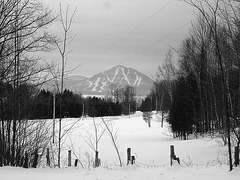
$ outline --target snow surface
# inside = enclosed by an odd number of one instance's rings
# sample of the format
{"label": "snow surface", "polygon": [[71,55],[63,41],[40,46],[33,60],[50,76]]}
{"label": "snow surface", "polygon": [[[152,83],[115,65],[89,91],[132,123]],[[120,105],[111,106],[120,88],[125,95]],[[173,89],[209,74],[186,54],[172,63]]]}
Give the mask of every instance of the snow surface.
{"label": "snow surface", "polygon": [[225,167],[192,168],[181,167],[179,166],[160,168],[143,168],[135,166],[132,166],[127,168],[123,168],[115,170],[103,168],[102,167],[90,170],[84,169],[67,168],[63,169],[51,169],[47,168],[37,169],[28,169],[5,167],[0,169],[1,180],[168,180],[172,179],[183,180],[229,180],[239,180],[240,173],[239,168],[232,172],[228,172]]}
{"label": "snow surface", "polygon": [[[86,143],[90,136],[93,135],[93,118],[75,119],[64,119],[63,132],[67,132],[68,128],[74,126],[67,134],[64,139],[64,145],[62,149],[62,169],[54,168],[50,168],[42,166],[36,169],[27,169],[8,167],[0,168],[0,180],[11,180],[15,179],[20,180],[56,180],[72,180],[76,179],[85,180],[108,180],[112,179],[119,180],[155,180],[159,179],[163,180],[176,179],[182,180],[197,179],[209,179],[224,180],[229,179],[234,180],[240,177],[240,167],[236,167],[231,173],[227,165],[227,147],[221,146],[221,139],[208,137],[199,137],[199,139],[193,139],[185,141],[172,138],[168,124],[165,121],[162,129],[160,115],[154,114],[150,129],[147,123],[142,119],[142,114],[139,112],[131,117],[125,116],[105,118],[106,121],[110,122],[118,137],[117,142],[124,165],[123,167],[119,167],[118,159],[114,148],[107,133],[104,134],[99,143],[99,157],[102,162],[102,166],[98,168],[87,168],[89,164],[89,157],[94,157],[94,152]],[[76,157],[83,163],[77,167],[67,167],[67,161],[66,156],[69,149],[73,152],[72,159],[73,163]],[[170,162],[169,153],[170,145],[174,145],[176,155],[181,159],[181,165],[178,165],[175,161],[173,166],[170,166]],[[126,151],[128,147],[132,148],[132,155],[136,155],[136,165],[126,165]],[[99,124],[99,134],[101,131],[101,118],[95,118],[96,124]]]}

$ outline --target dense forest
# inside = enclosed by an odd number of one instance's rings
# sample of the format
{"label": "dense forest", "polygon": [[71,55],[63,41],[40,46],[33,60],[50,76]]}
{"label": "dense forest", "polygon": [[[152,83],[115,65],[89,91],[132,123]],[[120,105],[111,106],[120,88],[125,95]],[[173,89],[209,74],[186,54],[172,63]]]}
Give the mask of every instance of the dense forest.
{"label": "dense forest", "polygon": [[240,9],[236,2],[227,0],[221,1],[216,0],[211,3],[205,0],[204,1],[184,0],[198,11],[196,18],[193,22],[188,36],[182,42],[178,50],[176,50],[177,56],[177,66],[174,62],[172,49],[167,53],[163,64],[159,66],[154,87],[152,92],[149,96],[155,98],[158,103],[155,109],[162,109],[161,105],[162,97],[167,95],[170,99],[169,114],[168,119],[175,137],[180,137],[187,140],[189,133],[194,133],[196,137],[200,134],[220,135],[226,145],[228,143],[230,171],[232,169],[231,148],[231,142],[239,148],[240,140],[240,81]]}
{"label": "dense forest", "polygon": [[[130,110],[128,102],[124,101],[121,102],[119,101],[114,102],[112,98],[108,98],[88,97],[84,98],[79,94],[73,93],[72,91],[65,89],[62,95],[62,117],[69,118],[76,118],[84,116],[96,117],[107,116],[118,116],[124,114],[131,114],[136,111],[136,102],[131,100],[130,104]],[[31,88],[26,85],[21,85],[19,91],[20,92],[25,92],[20,94],[19,100],[21,104],[21,111],[19,115],[21,119],[53,119],[54,98],[54,94],[49,91],[44,89],[40,90],[37,94],[33,96]],[[1,112],[2,116],[1,117],[5,119],[12,119],[12,113],[14,103],[14,99],[11,98],[11,96],[13,89],[11,85],[4,89],[2,85],[1,88],[2,96],[6,100],[0,106],[2,110]],[[60,117],[60,93],[56,93],[55,98],[55,117],[58,118]]]}

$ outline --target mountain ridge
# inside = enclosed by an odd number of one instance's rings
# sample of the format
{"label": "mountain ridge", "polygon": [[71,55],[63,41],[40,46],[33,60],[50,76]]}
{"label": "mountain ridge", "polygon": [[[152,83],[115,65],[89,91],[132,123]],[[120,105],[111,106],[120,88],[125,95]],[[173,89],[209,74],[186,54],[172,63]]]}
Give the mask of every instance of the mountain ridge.
{"label": "mountain ridge", "polygon": [[147,76],[144,74],[132,68],[128,68],[124,66],[120,65],[117,65],[108,70],[96,74],[90,78],[87,79],[88,83],[89,83],[88,86],[87,91],[85,90],[84,94],[88,93],[91,95],[95,94],[98,95],[109,93],[109,86],[114,83],[121,87],[130,86],[135,87],[137,96],[138,95],[146,95],[149,93],[153,83],[152,79]]}
{"label": "mountain ridge", "polygon": [[75,75],[67,77],[64,83],[64,88],[68,89],[76,93],[79,93],[85,96],[89,96],[88,95],[92,96],[96,95],[97,96],[102,96],[111,95],[110,91],[110,87],[113,83],[118,88],[123,88],[126,86],[130,86],[134,87],[136,91],[136,95],[141,96],[146,96],[150,91],[153,85],[153,81],[151,78],[137,70],[133,68],[129,68],[122,65],[118,65],[113,67],[108,70],[101,72],[98,73],[89,78],[79,75]]}

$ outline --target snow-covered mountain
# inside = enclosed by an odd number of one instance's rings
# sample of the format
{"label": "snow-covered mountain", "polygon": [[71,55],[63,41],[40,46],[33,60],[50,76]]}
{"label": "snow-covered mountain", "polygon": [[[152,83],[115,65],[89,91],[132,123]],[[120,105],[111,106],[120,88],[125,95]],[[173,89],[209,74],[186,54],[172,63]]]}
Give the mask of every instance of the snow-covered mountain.
{"label": "snow-covered mountain", "polygon": [[[148,94],[153,85],[153,80],[147,76],[140,72],[132,68],[128,68],[120,65],[118,65],[106,71],[99,73],[95,75],[90,78],[86,78],[82,80],[78,81],[74,80],[72,84],[68,82],[68,87],[65,87],[75,92],[78,92],[84,95],[105,95],[110,94],[110,88],[111,84],[115,84],[119,87],[124,87],[127,85],[135,87],[137,96],[138,95],[140,95],[144,96]],[[71,78],[72,77],[67,78],[70,80]]]}

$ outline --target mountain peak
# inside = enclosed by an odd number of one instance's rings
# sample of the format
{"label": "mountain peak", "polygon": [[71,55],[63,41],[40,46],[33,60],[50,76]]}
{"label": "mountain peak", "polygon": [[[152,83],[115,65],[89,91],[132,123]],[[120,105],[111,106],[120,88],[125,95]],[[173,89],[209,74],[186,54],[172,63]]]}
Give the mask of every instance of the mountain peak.
{"label": "mountain peak", "polygon": [[113,69],[117,69],[121,68],[128,69],[128,68],[122,65],[118,65],[113,67],[109,70]]}
{"label": "mountain peak", "polygon": [[118,87],[122,87],[123,88],[128,85],[129,86],[135,87],[137,96],[138,95],[144,95],[142,96],[149,94],[151,87],[152,89],[153,83],[152,79],[140,72],[132,68],[128,68],[122,65],[118,65],[106,71],[99,73],[95,75],[90,78],[83,79],[83,80],[76,83],[76,80],[72,86],[69,85],[68,88],[73,91],[78,92],[84,95],[105,95],[110,93],[110,85],[114,83],[118,85]]}

